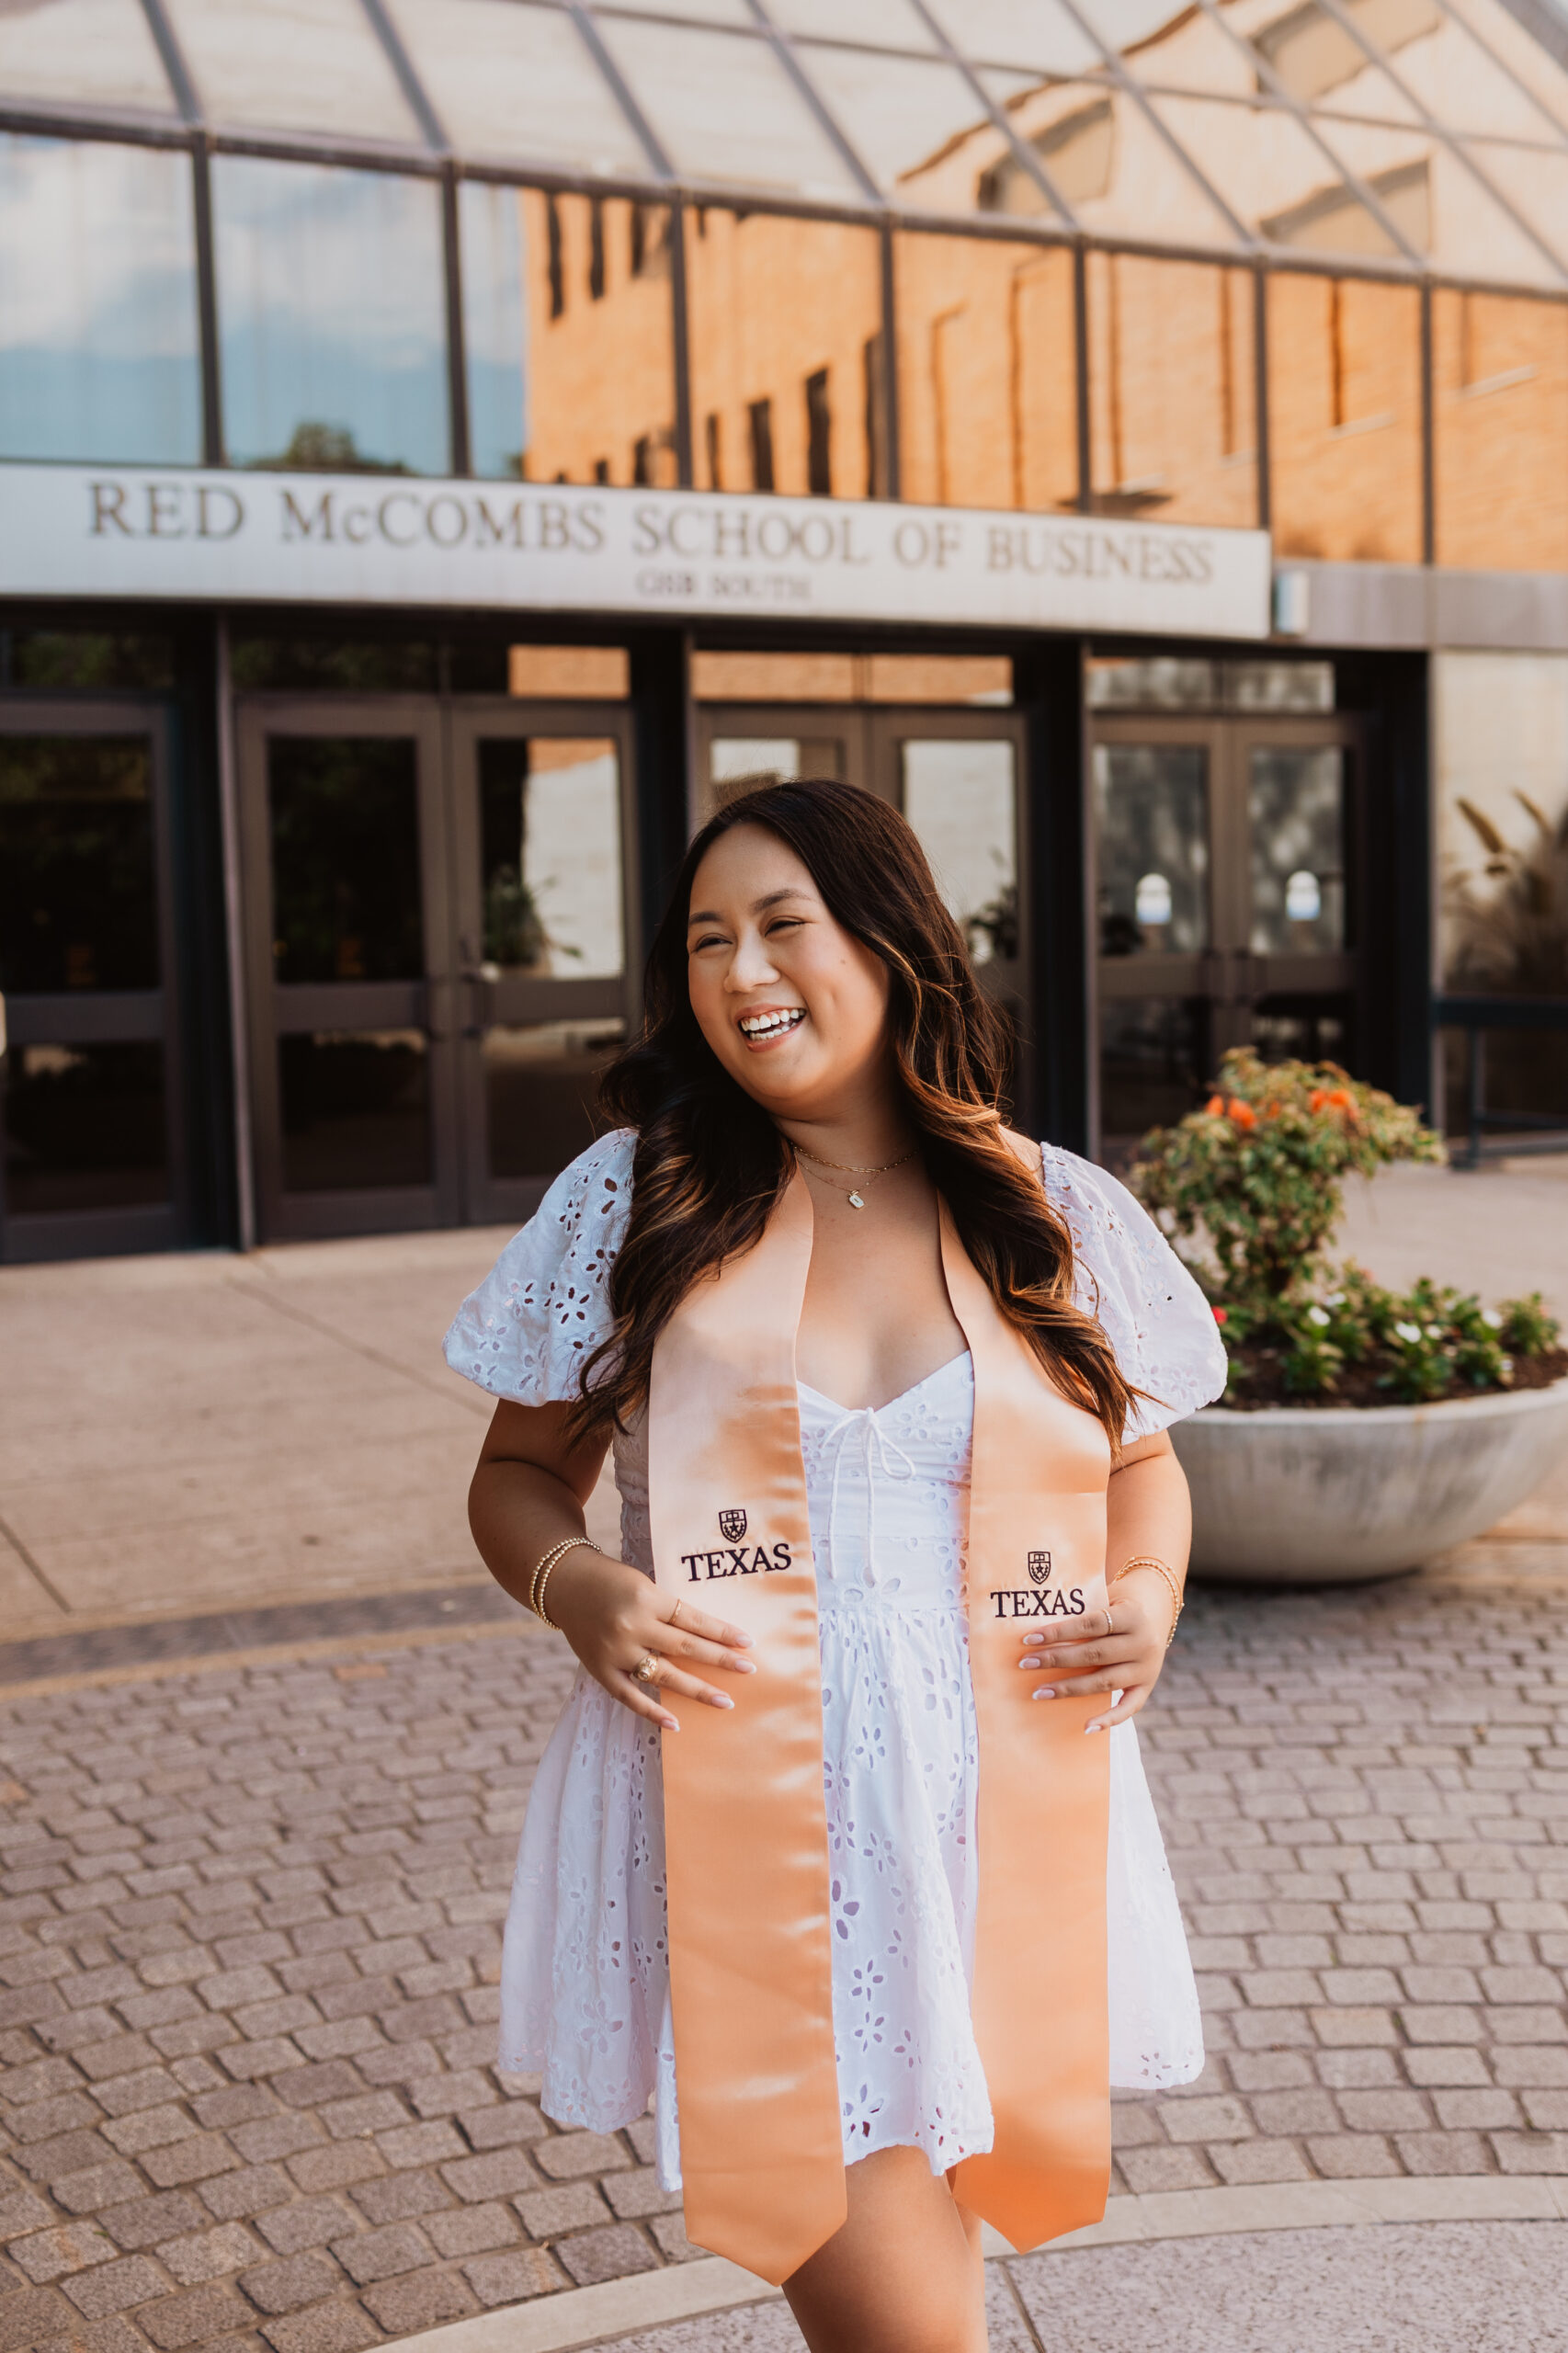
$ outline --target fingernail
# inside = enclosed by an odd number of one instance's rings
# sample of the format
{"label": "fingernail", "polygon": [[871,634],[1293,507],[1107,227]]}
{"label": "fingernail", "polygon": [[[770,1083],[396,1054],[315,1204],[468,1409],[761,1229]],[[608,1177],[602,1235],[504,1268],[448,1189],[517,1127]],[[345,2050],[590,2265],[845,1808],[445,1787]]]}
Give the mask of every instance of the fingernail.
{"label": "fingernail", "polygon": [[1047,1687],[1036,1689],[1031,1695],[1032,1699],[1052,1699],[1057,1695],[1053,1688]]}
{"label": "fingernail", "polygon": [[756,1663],[744,1659],[740,1659],[734,1662],[733,1671],[755,1674],[757,1670]]}
{"label": "fingernail", "polygon": [[659,1721],[664,1728],[672,1732],[678,1732],[680,1728],[678,1721],[668,1715],[663,1715]]}
{"label": "fingernail", "polygon": [[743,1647],[752,1647],[755,1639],[749,1633],[738,1629],[731,1629],[730,1638],[733,1643]]}
{"label": "fingernail", "polygon": [[1085,1727],[1086,1735],[1097,1733],[1106,1728],[1101,1722],[1093,1722]]}
{"label": "fingernail", "polygon": [[709,1704],[723,1709],[733,1709],[734,1701],[725,1694],[714,1693],[709,1696]]}

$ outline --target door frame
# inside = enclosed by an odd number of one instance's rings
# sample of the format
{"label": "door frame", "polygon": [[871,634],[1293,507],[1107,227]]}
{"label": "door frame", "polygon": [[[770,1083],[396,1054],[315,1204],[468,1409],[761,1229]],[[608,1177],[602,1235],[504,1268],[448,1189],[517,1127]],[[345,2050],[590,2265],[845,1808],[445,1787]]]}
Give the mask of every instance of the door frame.
{"label": "door frame", "polygon": [[870,736],[873,708],[858,702],[780,704],[704,702],[695,705],[696,767],[690,781],[688,836],[698,831],[717,804],[710,801],[711,746],[715,739],[727,733],[754,734],[764,740],[798,740],[832,735],[845,740],[846,769],[843,781],[874,790]]}
{"label": "door frame", "polygon": [[[440,704],[430,696],[257,694],[236,696],[234,704],[255,1175],[259,1239],[264,1242],[328,1237],[457,1224],[460,1205],[450,945],[450,861]],[[271,736],[404,738],[415,743],[425,974],[403,982],[278,983],[274,972],[267,741]],[[283,1035],[322,1027],[422,1029],[427,1041],[432,1181],[426,1185],[290,1193],[285,1188],[278,1044]]]}
{"label": "door frame", "polygon": [[[451,835],[453,979],[463,1219],[468,1223],[521,1222],[535,1211],[553,1176],[494,1178],[489,1173],[482,1038],[498,990],[509,1019],[546,1021],[565,1018],[578,1006],[591,1017],[621,1017],[629,1039],[634,1034],[640,1008],[643,953],[634,718],[630,703],[465,697],[447,702],[443,711],[444,763]],[[483,972],[478,746],[482,741],[552,736],[581,739],[606,738],[617,745],[623,960],[620,976],[601,981],[574,981],[568,977],[490,981]]]}
{"label": "door frame", "polygon": [[[1363,898],[1368,790],[1366,728],[1358,715],[1346,712],[1159,711],[1090,711],[1085,728],[1084,770],[1085,904],[1087,908],[1085,993],[1090,1074],[1090,1151],[1097,1156],[1102,1147],[1101,1015],[1105,1003],[1141,996],[1204,1001],[1222,1035],[1209,1040],[1210,1059],[1217,1063],[1228,1015],[1232,1027],[1246,1007],[1271,995],[1340,993],[1358,1008],[1367,978]],[[1108,960],[1100,953],[1096,753],[1099,745],[1202,747],[1208,752],[1209,947],[1199,951]],[[1245,830],[1246,754],[1256,745],[1306,748],[1335,745],[1346,751],[1345,881],[1346,949],[1297,960],[1261,956],[1235,941],[1249,928],[1250,886]],[[1328,988],[1316,973],[1298,972],[1293,992],[1288,975],[1267,968],[1293,963],[1339,968]],[[1106,985],[1113,969],[1129,985]]]}
{"label": "door frame", "polygon": [[4,1154],[0,1153],[0,1263],[26,1263],[176,1248],[189,1233],[190,1203],[177,931],[174,905],[174,864],[170,800],[171,719],[165,701],[135,696],[69,699],[22,690],[0,696],[0,735],[146,736],[151,747],[152,823],[160,981],[152,990],[10,994],[4,1002],[7,1049],[32,1044],[161,1042],[170,1194],[165,1203],[106,1210],[9,1213],[6,1199]]}

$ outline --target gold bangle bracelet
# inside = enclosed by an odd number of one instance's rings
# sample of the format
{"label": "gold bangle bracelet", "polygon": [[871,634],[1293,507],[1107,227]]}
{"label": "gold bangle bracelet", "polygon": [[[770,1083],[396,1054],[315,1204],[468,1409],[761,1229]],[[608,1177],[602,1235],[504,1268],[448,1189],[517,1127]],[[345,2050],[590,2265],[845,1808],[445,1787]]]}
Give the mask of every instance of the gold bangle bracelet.
{"label": "gold bangle bracelet", "polygon": [[561,1558],[567,1552],[580,1546],[591,1549],[603,1555],[603,1549],[585,1535],[566,1539],[551,1547],[537,1563],[530,1576],[528,1605],[551,1631],[561,1631],[547,1616],[544,1605],[545,1591],[551,1575]]}
{"label": "gold bangle bracelet", "polygon": [[1167,1564],[1154,1556],[1135,1556],[1123,1563],[1110,1581],[1112,1586],[1133,1569],[1142,1568],[1153,1570],[1165,1584],[1174,1603],[1174,1612],[1166,1644],[1167,1650],[1173,1643],[1184,1604],[1183,1590],[1174,1573]]}

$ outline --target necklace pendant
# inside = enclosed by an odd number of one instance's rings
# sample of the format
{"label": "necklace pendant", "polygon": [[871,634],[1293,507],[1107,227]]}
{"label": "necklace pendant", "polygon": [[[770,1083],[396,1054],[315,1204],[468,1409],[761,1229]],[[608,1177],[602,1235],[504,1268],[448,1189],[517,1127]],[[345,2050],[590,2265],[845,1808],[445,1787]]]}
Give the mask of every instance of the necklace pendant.
{"label": "necklace pendant", "polygon": [[863,1210],[866,1205],[864,1199],[858,1190],[851,1190],[846,1197],[850,1206],[857,1211]]}

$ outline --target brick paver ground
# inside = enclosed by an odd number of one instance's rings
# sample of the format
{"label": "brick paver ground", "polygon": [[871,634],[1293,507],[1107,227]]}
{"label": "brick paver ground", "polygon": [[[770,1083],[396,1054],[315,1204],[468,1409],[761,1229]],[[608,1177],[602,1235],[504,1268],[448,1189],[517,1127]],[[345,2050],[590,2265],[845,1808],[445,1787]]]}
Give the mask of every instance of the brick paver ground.
{"label": "brick paver ground", "polygon": [[[647,2121],[609,2137],[553,2128],[531,2083],[493,2066],[499,1933],[527,1783],[568,1680],[564,1647],[540,1634],[499,1628],[412,1635],[403,1649],[169,1670],[153,1679],[18,1695],[0,1711],[0,2351],[346,2353],[467,2314],[682,2259],[690,2250],[651,2168]],[[1196,1596],[1144,1744],[1203,1979],[1211,2057],[1202,2082],[1178,2094],[1117,2100],[1117,2189],[1393,2174],[1568,2171],[1568,1586],[1425,1577],[1351,1594]]]}

